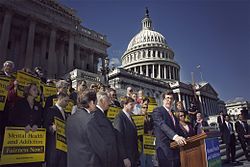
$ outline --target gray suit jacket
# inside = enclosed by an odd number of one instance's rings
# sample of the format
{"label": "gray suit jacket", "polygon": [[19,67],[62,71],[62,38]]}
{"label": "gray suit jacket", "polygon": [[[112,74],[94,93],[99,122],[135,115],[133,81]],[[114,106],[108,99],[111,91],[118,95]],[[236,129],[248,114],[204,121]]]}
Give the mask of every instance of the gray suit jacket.
{"label": "gray suit jacket", "polygon": [[94,126],[97,134],[96,137],[101,137],[101,142],[97,143],[99,147],[106,149],[102,151],[105,151],[104,155],[100,155],[101,161],[103,167],[118,167],[118,161],[119,156],[118,151],[118,144],[116,138],[116,129],[115,129],[110,121],[101,110],[97,107],[95,112],[93,112],[93,117],[91,117],[90,124],[90,125]]}
{"label": "gray suit jacket", "polygon": [[67,158],[68,162],[68,167],[102,167],[101,160],[105,156],[106,156],[105,152],[105,148],[99,147],[99,144],[103,142],[104,141],[100,140],[100,136],[96,133],[95,127],[91,125],[91,119],[94,115],[87,113],[87,111],[83,109],[77,109],[77,111],[67,119],[66,128],[66,133],[68,148]]}

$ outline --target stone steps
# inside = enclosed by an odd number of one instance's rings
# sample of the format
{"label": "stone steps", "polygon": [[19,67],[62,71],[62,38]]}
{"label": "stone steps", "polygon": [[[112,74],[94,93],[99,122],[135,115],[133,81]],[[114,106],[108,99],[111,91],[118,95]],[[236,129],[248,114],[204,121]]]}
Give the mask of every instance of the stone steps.
{"label": "stone steps", "polygon": [[[236,150],[235,157],[236,161],[240,161],[246,158],[245,157],[242,147],[241,149],[241,146],[238,140],[236,142]],[[222,143],[222,140],[221,139],[219,140],[220,144],[220,149],[222,164],[226,161],[226,144]]]}

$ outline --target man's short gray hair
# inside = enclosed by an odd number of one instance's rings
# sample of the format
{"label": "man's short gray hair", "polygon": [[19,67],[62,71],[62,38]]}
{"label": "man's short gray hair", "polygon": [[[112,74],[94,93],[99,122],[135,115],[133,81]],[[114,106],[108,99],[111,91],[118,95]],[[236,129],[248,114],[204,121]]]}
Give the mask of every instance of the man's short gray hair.
{"label": "man's short gray hair", "polygon": [[4,67],[8,65],[9,64],[13,65],[12,66],[13,69],[15,66],[14,62],[12,61],[5,61],[3,65]]}
{"label": "man's short gray hair", "polygon": [[68,87],[69,83],[64,80],[58,80],[60,81],[56,82],[56,88],[63,88]]}
{"label": "man's short gray hair", "polygon": [[97,93],[97,102],[98,104],[101,100],[102,99],[109,98],[107,93],[102,91],[101,91]]}

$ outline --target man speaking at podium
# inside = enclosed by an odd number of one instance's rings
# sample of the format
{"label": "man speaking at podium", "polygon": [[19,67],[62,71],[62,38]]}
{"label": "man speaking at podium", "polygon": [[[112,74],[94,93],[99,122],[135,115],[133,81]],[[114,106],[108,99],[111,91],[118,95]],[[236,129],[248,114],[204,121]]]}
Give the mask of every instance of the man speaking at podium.
{"label": "man speaking at podium", "polygon": [[171,149],[170,147],[170,143],[175,140],[178,144],[178,145],[182,146],[187,143],[184,137],[181,136],[185,136],[184,135],[181,130],[177,119],[171,111],[173,102],[173,93],[169,91],[166,91],[162,96],[163,102],[163,106],[158,107],[154,109],[152,116],[154,123],[154,131],[156,138],[156,150],[159,163],[159,167],[180,167],[180,162],[179,149]]}

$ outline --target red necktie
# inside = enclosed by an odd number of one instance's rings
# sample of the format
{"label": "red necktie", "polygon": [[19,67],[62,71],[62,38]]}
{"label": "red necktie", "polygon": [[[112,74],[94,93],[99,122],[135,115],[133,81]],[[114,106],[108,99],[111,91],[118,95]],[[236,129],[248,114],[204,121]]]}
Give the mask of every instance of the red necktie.
{"label": "red necktie", "polygon": [[175,127],[175,120],[173,115],[171,111],[168,112],[172,119],[174,125]]}

